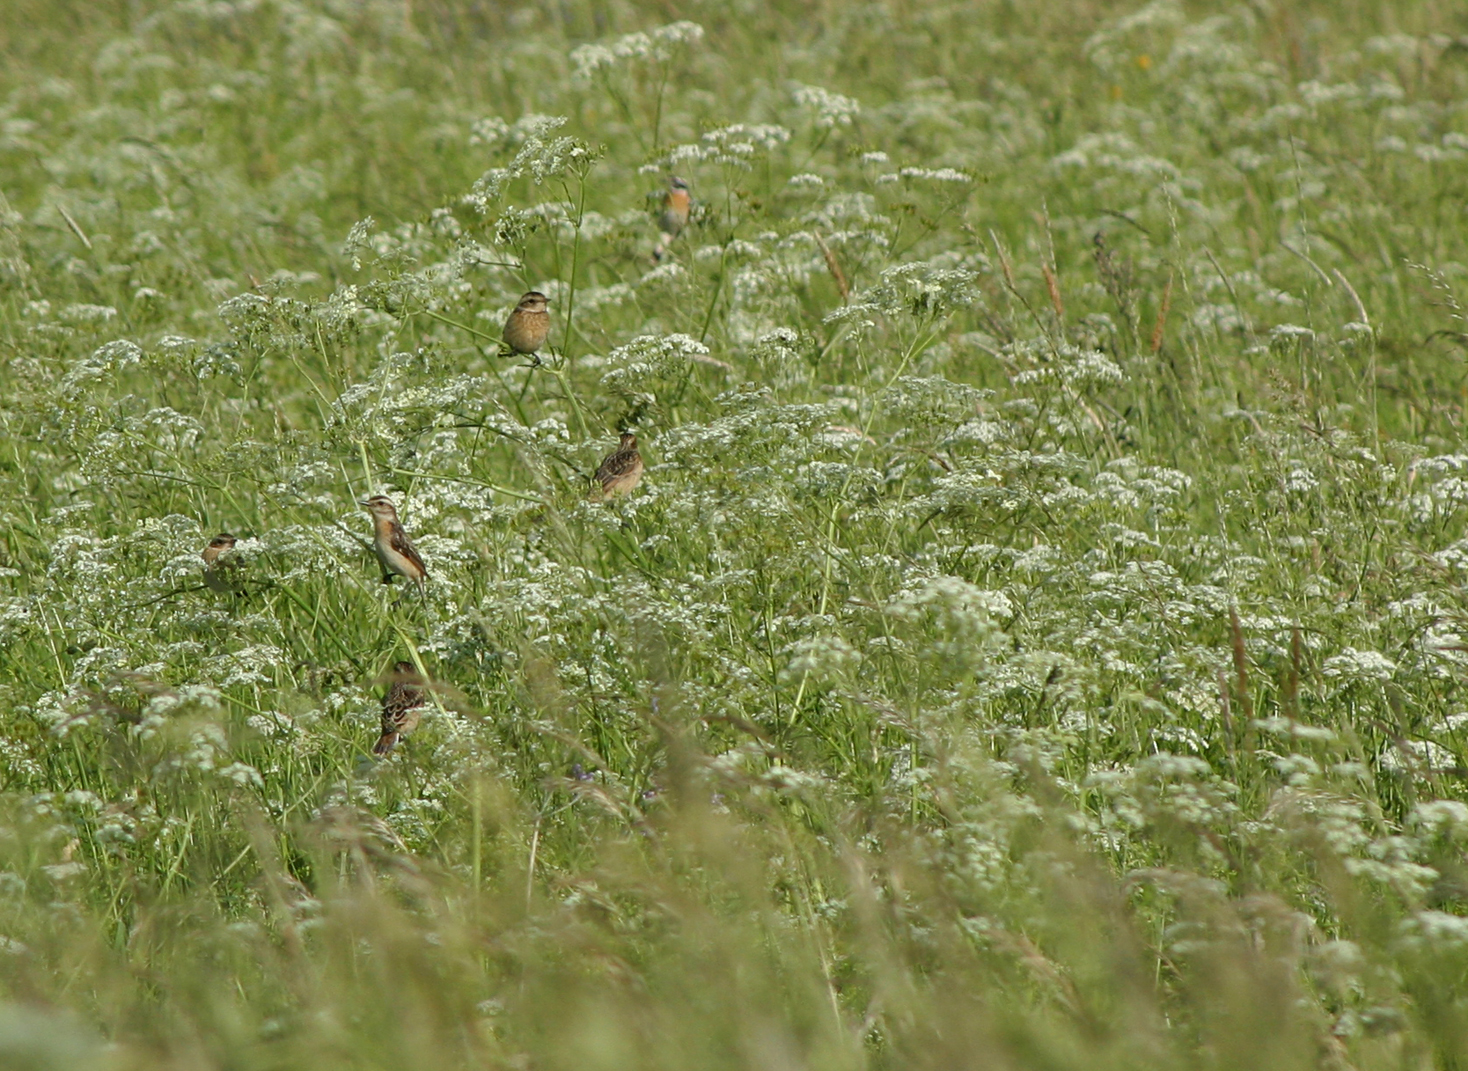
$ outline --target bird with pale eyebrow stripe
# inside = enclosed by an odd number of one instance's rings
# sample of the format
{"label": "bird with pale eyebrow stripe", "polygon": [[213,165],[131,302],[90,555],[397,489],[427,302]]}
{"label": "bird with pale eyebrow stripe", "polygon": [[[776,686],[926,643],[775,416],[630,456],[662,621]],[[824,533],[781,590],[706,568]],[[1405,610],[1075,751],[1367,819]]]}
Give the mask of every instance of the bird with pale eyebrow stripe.
{"label": "bird with pale eyebrow stripe", "polygon": [[538,363],[539,359],[536,355],[548,338],[550,323],[547,297],[538,291],[530,291],[525,293],[507,319],[502,336],[508,354],[531,356]]}
{"label": "bird with pale eyebrow stripe", "polygon": [[238,542],[237,537],[228,532],[221,532],[210,540],[201,555],[205,564],[204,575],[205,584],[210,590],[218,592],[238,592],[241,582],[240,572],[242,563],[230,553]]}
{"label": "bird with pale eyebrow stripe", "polygon": [[667,190],[663,193],[657,223],[664,238],[660,238],[653,251],[654,260],[660,262],[667,253],[664,239],[669,242],[676,238],[689,222],[693,203],[687,181],[679,176],[669,176]]}
{"label": "bird with pale eyebrow stripe", "polygon": [[417,585],[421,596],[426,597],[425,585],[428,573],[422,559],[399,520],[396,508],[391,499],[383,495],[375,495],[359,503],[371,514],[374,524],[373,548],[383,570],[383,584],[391,583],[393,575],[403,576]]}

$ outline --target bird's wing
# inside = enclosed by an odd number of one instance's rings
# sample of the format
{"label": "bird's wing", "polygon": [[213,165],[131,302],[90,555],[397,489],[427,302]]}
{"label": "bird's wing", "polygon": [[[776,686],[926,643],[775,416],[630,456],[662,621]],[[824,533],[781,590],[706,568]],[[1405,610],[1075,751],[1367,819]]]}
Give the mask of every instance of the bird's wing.
{"label": "bird's wing", "polygon": [[390,538],[390,545],[392,549],[400,554],[415,565],[426,576],[427,570],[420,556],[403,528],[399,524],[392,527]]}
{"label": "bird's wing", "polygon": [[620,451],[610,455],[604,459],[597,471],[595,477],[598,481],[604,483],[631,472],[639,465],[641,460],[639,454],[635,451]]}
{"label": "bird's wing", "polygon": [[384,733],[397,731],[402,725],[408,712],[424,704],[424,696],[422,690],[414,685],[400,681],[393,684],[384,699],[382,714],[382,725]]}

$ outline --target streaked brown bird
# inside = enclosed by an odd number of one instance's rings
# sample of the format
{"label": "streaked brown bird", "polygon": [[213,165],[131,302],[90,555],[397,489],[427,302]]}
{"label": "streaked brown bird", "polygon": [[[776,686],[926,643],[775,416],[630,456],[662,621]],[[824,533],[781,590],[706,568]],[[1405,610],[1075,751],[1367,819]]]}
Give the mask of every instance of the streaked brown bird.
{"label": "streaked brown bird", "polygon": [[211,591],[226,592],[237,590],[239,585],[239,571],[241,564],[237,559],[226,553],[234,549],[238,538],[229,532],[221,532],[210,540],[201,555],[205,564],[204,579],[206,585]]}
{"label": "streaked brown bird", "polygon": [[618,448],[603,459],[594,476],[595,484],[592,493],[593,500],[602,500],[631,493],[639,483],[644,470],[644,463],[638,450],[636,434],[625,430],[621,434]]}
{"label": "streaked brown bird", "polygon": [[503,340],[510,353],[521,355],[535,355],[548,339],[550,324],[546,295],[537,291],[530,291],[525,293],[507,319],[503,333]]}
{"label": "streaked brown bird", "polygon": [[426,598],[425,585],[428,573],[425,565],[399,520],[395,506],[391,499],[383,495],[376,495],[361,502],[373,518],[374,526],[373,547],[383,570],[383,584],[391,583],[392,575],[400,575],[414,582],[422,595]]}
{"label": "streaked brown bird", "polygon": [[373,754],[380,757],[388,755],[402,736],[412,732],[419,724],[426,699],[423,679],[411,661],[398,661],[394,665],[389,688],[383,700],[381,719],[381,735],[372,748]]}

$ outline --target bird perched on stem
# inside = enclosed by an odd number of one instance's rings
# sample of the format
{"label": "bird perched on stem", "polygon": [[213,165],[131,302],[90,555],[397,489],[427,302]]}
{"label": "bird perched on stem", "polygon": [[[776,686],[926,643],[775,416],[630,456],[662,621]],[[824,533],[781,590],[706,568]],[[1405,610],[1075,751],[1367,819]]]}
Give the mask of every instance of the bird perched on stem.
{"label": "bird perched on stem", "polygon": [[662,198],[660,212],[658,218],[658,227],[666,239],[660,239],[653,252],[655,260],[661,261],[666,252],[665,242],[676,238],[686,226],[689,221],[692,205],[692,200],[686,180],[677,176],[669,176],[669,185]]}
{"label": "bird perched on stem", "polygon": [[423,679],[411,661],[398,661],[394,665],[389,688],[383,700],[381,719],[381,735],[372,748],[373,754],[382,757],[390,753],[401,737],[413,731],[419,723],[426,698]]}
{"label": "bird perched on stem", "polygon": [[376,495],[361,502],[373,518],[374,526],[373,548],[384,572],[383,584],[390,583],[394,574],[407,578],[417,585],[421,596],[426,597],[425,584],[427,576],[426,567],[399,520],[395,506],[391,499],[383,495]]}
{"label": "bird perched on stem", "polygon": [[689,221],[692,202],[688,184],[683,178],[676,176],[669,176],[669,185],[663,196],[661,212],[659,218],[659,228],[671,238],[678,236]]}
{"label": "bird perched on stem", "polygon": [[595,485],[591,494],[594,500],[601,500],[630,493],[639,484],[644,468],[643,461],[638,450],[636,434],[625,430],[621,433],[619,447],[603,459],[594,476]]}
{"label": "bird perched on stem", "polygon": [[510,354],[533,356],[538,364],[536,353],[545,343],[549,334],[550,322],[546,295],[537,291],[530,291],[525,293],[507,319],[502,336],[505,345]]}
{"label": "bird perched on stem", "polygon": [[218,592],[229,592],[238,590],[240,578],[238,574],[241,563],[228,552],[234,549],[238,538],[227,532],[221,532],[210,540],[201,555],[205,564],[204,577],[205,585],[211,590]]}

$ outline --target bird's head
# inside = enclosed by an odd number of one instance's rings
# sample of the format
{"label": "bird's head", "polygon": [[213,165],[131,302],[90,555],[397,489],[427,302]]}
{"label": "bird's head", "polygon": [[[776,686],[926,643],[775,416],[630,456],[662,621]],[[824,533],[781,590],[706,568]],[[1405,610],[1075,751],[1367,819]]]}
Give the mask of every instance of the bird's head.
{"label": "bird's head", "polygon": [[375,519],[394,519],[398,516],[393,501],[385,495],[375,495],[359,502]]}

